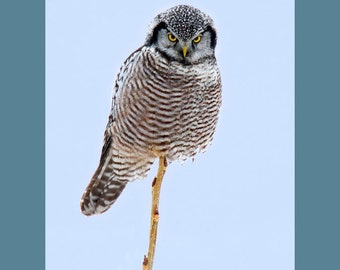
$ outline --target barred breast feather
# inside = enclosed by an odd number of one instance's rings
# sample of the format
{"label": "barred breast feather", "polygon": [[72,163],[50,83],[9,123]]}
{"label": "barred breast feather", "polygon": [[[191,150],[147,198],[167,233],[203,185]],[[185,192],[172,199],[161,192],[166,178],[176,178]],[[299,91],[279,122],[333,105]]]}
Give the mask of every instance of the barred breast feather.
{"label": "barred breast feather", "polygon": [[221,80],[215,57],[204,58],[198,63],[187,65],[161,57],[160,53],[154,47],[143,46],[132,54],[125,62],[121,69],[116,81],[112,103],[112,107],[105,133],[104,144],[99,166],[85,191],[81,201],[81,209],[85,216],[104,212],[113,204],[129,181],[145,178],[154,160],[161,156],[165,156],[169,162],[176,160],[184,160],[202,151],[211,143],[215,130],[221,103]]}

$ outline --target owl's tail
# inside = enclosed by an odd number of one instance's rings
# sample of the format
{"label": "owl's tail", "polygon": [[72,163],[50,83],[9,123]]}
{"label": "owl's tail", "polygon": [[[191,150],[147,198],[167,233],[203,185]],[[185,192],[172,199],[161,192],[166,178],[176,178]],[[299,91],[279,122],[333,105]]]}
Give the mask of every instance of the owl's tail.
{"label": "owl's tail", "polygon": [[96,171],[86,189],[81,199],[80,205],[82,213],[88,216],[96,214],[100,214],[108,210],[112,204],[116,201],[127,184],[129,182],[137,179],[141,179],[145,178],[154,160],[154,159],[137,158],[129,155],[125,155],[121,152],[115,149],[109,136],[108,135],[105,139],[99,166]]}
{"label": "owl's tail", "polygon": [[81,199],[81,210],[83,214],[88,216],[96,214],[100,214],[108,210],[110,207],[116,200],[118,198],[128,182],[109,178],[112,173],[112,166],[105,166],[105,169],[99,166],[86,189]]}

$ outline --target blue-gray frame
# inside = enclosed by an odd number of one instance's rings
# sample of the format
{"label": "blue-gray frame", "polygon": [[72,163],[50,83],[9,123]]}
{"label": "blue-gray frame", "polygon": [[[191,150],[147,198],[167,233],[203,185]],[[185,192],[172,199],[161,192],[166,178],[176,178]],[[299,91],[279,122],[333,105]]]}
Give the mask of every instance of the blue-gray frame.
{"label": "blue-gray frame", "polygon": [[40,270],[45,268],[45,231],[44,227],[45,221],[45,132],[45,75],[45,4],[43,0],[36,1],[1,1],[0,6],[0,106],[1,135],[0,139],[1,175],[0,203],[2,208],[0,238],[0,269],[31,269]]}
{"label": "blue-gray frame", "polygon": [[340,269],[340,231],[340,149],[339,145],[340,137],[340,54],[339,15],[340,1],[308,1],[296,0],[296,7],[296,141],[296,255],[296,270]]}

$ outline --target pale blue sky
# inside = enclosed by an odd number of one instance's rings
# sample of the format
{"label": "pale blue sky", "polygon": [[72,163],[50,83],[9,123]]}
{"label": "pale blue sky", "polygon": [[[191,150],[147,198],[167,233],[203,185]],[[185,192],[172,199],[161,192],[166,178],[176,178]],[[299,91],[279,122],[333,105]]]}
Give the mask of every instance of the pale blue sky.
{"label": "pale blue sky", "polygon": [[190,4],[209,14],[214,19],[218,32],[217,57],[222,76],[223,90],[223,103],[215,139],[205,154],[198,155],[194,162],[174,163],[167,169],[161,193],[159,233],[154,265],[154,270],[192,269],[199,270],[213,269],[248,270],[294,270],[294,0],[266,0],[214,1],[132,1],[46,0],[46,147],[46,270],[102,269],[125,270],[141,269],[143,255],[147,253],[148,244],[151,185],[156,169],[155,165],[146,180],[130,183],[109,211],[100,216],[86,217],[80,213],[79,204],[80,198],[99,161],[104,131],[110,107],[113,84],[121,64],[129,54],[143,44],[148,25],[158,13],[177,4]]}

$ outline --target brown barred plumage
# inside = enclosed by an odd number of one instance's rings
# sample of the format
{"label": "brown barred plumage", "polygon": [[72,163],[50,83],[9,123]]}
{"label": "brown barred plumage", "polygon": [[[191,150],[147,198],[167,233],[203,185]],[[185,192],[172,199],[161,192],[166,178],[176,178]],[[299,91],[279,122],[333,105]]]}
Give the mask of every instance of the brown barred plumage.
{"label": "brown barred plumage", "polygon": [[[217,122],[219,110],[221,105],[221,80],[214,53],[216,42],[216,31],[210,18],[198,10],[188,6],[177,6],[157,16],[150,28],[145,45],[130,55],[121,68],[116,81],[112,103],[112,107],[105,133],[104,144],[99,166],[85,191],[81,201],[81,210],[86,215],[98,214],[107,210],[116,200],[128,182],[145,178],[154,160],[161,156],[165,156],[169,162],[176,160],[183,160],[200,152],[212,141]],[[168,40],[167,36],[170,31],[179,41],[175,44]],[[178,16],[185,16],[184,24],[178,29]],[[191,40],[201,35],[200,44],[194,44]],[[188,39],[180,40],[180,36],[188,36]],[[187,56],[183,49],[184,45],[188,49]]]}

